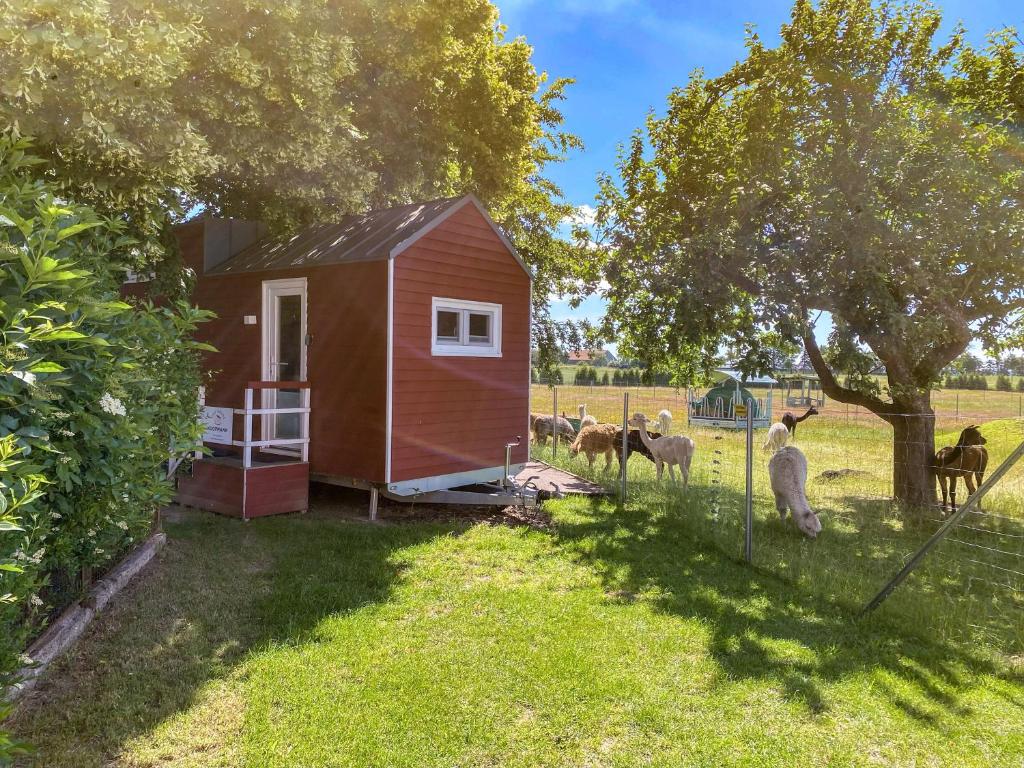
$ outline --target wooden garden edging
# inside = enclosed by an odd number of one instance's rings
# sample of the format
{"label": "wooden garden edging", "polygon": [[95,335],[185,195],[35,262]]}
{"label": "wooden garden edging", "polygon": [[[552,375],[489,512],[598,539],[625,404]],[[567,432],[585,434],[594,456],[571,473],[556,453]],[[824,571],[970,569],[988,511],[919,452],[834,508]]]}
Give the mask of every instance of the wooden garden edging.
{"label": "wooden garden edging", "polygon": [[109,602],[154,556],[166,544],[166,533],[154,533],[96,583],[85,597],[65,610],[28,649],[25,654],[34,662],[18,671],[18,682],[9,687],[5,695],[6,700],[13,702],[36,685],[40,676],[51,663],[72,647],[95,617]]}

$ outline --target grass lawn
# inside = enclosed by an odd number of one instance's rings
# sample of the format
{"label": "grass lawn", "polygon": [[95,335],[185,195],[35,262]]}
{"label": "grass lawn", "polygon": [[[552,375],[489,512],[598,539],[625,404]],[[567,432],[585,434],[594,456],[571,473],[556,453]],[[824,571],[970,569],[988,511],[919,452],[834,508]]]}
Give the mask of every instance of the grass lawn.
{"label": "grass lawn", "polygon": [[[824,526],[821,536],[813,543],[796,534],[791,523],[780,524],[767,472],[768,454],[760,449],[766,430],[755,433],[753,554],[755,567],[855,613],[868,601],[944,521],[938,510],[908,517],[891,505],[893,454],[889,427],[822,416],[799,425],[796,442],[808,458],[807,498]],[[924,564],[880,609],[882,614],[913,632],[934,638],[977,644],[1005,656],[1024,654],[1024,460],[1015,467],[986,500],[983,514],[973,514],[928,557]],[[638,456],[630,460],[630,502],[648,511],[663,510],[666,515],[683,517],[692,535],[729,557],[741,558],[744,544],[745,434],[739,431],[686,427],[685,422],[672,427],[694,438],[696,445],[689,492],[682,493],[666,483],[656,485],[654,465]],[[983,423],[981,430],[989,440],[990,472],[1024,439],[1024,422],[1008,419]],[[555,457],[548,447],[533,450],[542,458],[598,481],[615,482],[601,471],[603,458],[590,471],[585,456],[571,457],[564,444]],[[950,427],[937,431],[937,445],[954,444],[960,428]],[[961,481],[958,498],[962,503],[967,494]]]}
{"label": "grass lawn", "polygon": [[322,491],[317,512],[245,524],[199,512],[181,512],[168,523],[169,546],[9,723],[18,735],[36,744],[40,766],[501,766],[1020,765],[1024,751],[1024,680],[1020,666],[978,648],[931,642],[884,616],[856,624],[847,612],[791,582],[738,563],[701,538],[692,518],[642,492],[624,511],[609,501],[564,500],[547,504],[551,526],[530,528],[456,522],[395,522],[373,525],[345,518],[337,508],[347,497]]}

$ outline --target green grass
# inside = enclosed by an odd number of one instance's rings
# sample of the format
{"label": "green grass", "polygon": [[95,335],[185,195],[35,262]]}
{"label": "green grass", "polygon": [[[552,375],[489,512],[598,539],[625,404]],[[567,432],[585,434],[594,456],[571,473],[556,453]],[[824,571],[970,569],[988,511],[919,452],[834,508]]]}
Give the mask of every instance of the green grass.
{"label": "green grass", "polygon": [[[890,431],[859,422],[850,425],[824,416],[799,425],[796,442],[809,459],[808,500],[823,524],[823,534],[813,543],[796,534],[792,525],[779,522],[767,472],[768,455],[760,450],[764,429],[755,434],[754,483],[754,566],[854,612],[861,608],[944,521],[938,510],[905,515],[891,503],[893,458]],[[915,633],[944,640],[975,643],[1005,657],[1024,653],[1024,464],[1019,463],[985,502],[985,514],[973,514],[929,556],[924,565],[884,604],[880,612]],[[681,426],[673,429],[690,435],[697,444],[689,492],[683,493],[665,483],[656,485],[654,465],[638,456],[630,461],[630,499],[633,504],[684,518],[693,535],[728,557],[740,558],[744,547],[745,436],[742,432]],[[1024,439],[1024,421],[1004,420],[985,423],[981,431],[987,436],[991,471]],[[554,458],[548,447],[533,450],[535,455],[597,481],[614,482],[600,471],[603,460],[591,472],[584,456],[570,457],[564,446]],[[958,429],[939,430],[936,437],[938,445],[955,443]],[[853,471],[840,479],[825,479],[821,475],[828,470]],[[967,495],[961,482],[959,501]]]}
{"label": "green grass", "polygon": [[[169,543],[157,562],[66,658],[10,723],[18,735],[36,744],[40,766],[302,766],[696,766],[1011,765],[1024,753],[1024,688],[1020,668],[979,648],[934,642],[902,628],[897,616],[885,615],[863,622],[803,585],[747,567],[710,544],[681,499],[640,485],[624,511],[610,501],[565,500],[548,504],[554,523],[546,530],[468,524],[365,524],[326,511],[246,523],[190,512],[168,524]],[[829,529],[812,545],[780,528],[777,536],[804,550],[828,541]]]}

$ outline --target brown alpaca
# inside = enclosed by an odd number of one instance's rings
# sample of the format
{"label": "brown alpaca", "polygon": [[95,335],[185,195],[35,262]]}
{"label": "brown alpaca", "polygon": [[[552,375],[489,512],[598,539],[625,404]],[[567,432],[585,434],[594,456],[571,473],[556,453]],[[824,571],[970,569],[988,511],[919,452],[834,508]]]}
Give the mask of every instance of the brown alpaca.
{"label": "brown alpaca", "polygon": [[[604,471],[610,471],[612,455],[615,451],[616,443],[616,435],[621,433],[621,429],[617,429],[614,424],[596,424],[582,427],[570,449],[571,456],[576,456],[581,452],[586,455],[591,469],[598,454],[605,454],[605,464]],[[617,443],[621,446],[621,440]]]}
{"label": "brown alpaca", "polygon": [[[962,431],[955,446],[942,448],[934,456],[934,467],[942,493],[942,510],[946,511],[948,495],[952,511],[956,512],[956,486],[958,477],[963,477],[969,496],[976,491],[975,481],[979,487],[983,482],[988,460],[987,449],[983,447],[987,441],[980,433],[978,425],[970,425]],[[947,480],[950,486],[947,490]]]}
{"label": "brown alpaca", "polygon": [[802,416],[798,417],[794,416],[791,412],[786,412],[782,417],[781,421],[789,431],[791,436],[795,437],[796,425],[805,420],[811,416],[819,414],[818,410],[812,406]]}

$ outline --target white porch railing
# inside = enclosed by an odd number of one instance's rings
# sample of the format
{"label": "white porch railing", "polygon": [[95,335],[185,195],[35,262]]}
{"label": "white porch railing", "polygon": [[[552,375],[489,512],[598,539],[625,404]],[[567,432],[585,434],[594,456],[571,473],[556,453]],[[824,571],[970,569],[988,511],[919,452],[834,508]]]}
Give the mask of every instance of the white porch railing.
{"label": "white porch railing", "polygon": [[[300,446],[299,453],[302,462],[308,462],[309,454],[310,385],[306,382],[290,381],[262,381],[249,382],[244,394],[244,408],[234,410],[234,414],[243,416],[243,440],[232,441],[232,445],[242,448],[243,468],[252,467],[252,449],[285,446]],[[253,439],[253,416],[275,416],[279,414],[300,414],[299,425],[300,437],[294,438]],[[296,389],[300,391],[300,403],[299,407],[281,408],[254,408],[254,391]]]}

